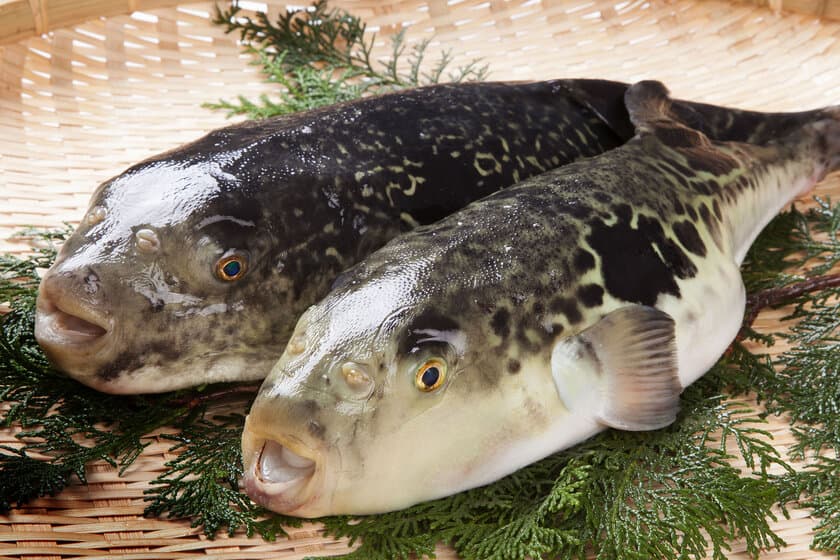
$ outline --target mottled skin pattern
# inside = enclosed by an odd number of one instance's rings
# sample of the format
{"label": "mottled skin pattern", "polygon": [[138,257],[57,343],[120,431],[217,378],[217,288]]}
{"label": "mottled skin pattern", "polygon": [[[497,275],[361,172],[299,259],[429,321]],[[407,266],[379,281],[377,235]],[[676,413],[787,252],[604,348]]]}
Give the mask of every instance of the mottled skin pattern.
{"label": "mottled skin pattern", "polygon": [[[725,349],[741,322],[744,300],[738,265],[757,232],[778,209],[840,164],[840,121],[836,120],[802,126],[780,142],[765,146],[715,142],[675,121],[661,83],[642,82],[627,97],[640,136],[613,151],[541,175],[490,196],[434,224],[421,227],[394,240],[347,272],[331,295],[302,315],[291,346],[266,380],[248,418],[243,439],[247,490],[255,499],[273,509],[307,517],[335,513],[366,513],[395,509],[488,482],[606,427],[589,411],[574,411],[574,403],[562,402],[552,377],[552,352],[557,343],[596,325],[608,313],[631,306],[653,307],[671,317],[675,325],[677,375],[683,387],[704,373]],[[262,445],[269,439],[316,463],[311,480],[291,491],[260,474]],[[415,386],[418,369],[433,358],[447,363],[446,382],[436,391],[422,392]],[[370,376],[370,387],[351,385],[342,370],[346,363]],[[596,371],[580,383],[598,387]]]}
{"label": "mottled skin pattern", "polygon": [[[195,142],[143,162],[102,185],[94,195],[88,216],[62,249],[58,259],[42,284],[36,335],[57,368],[102,391],[121,393],[158,392],[209,382],[263,378],[276,359],[301,311],[325,294],[336,275],[402,231],[440,219],[468,203],[538,173],[617,146],[633,134],[621,100],[627,85],[604,81],[560,80],[528,84],[493,83],[433,86],[354,102],[305,113],[222,128]],[[812,113],[767,115],[682,103],[683,116],[716,137],[763,140],[812,117]],[[248,260],[247,274],[232,283],[219,280],[213,267],[226,254],[244,255]],[[102,337],[67,337],[63,327],[77,317],[109,331]],[[140,235],[152,236],[153,250],[140,251]]]}

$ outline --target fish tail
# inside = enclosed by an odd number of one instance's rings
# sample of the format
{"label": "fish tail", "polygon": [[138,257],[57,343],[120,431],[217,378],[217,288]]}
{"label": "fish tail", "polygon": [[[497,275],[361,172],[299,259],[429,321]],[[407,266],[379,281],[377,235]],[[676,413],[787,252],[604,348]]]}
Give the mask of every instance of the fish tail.
{"label": "fish tail", "polygon": [[807,193],[830,172],[840,169],[840,110],[836,107],[818,111],[815,120],[804,123],[785,136],[762,145],[744,143],[712,141],[701,131],[693,129],[679,119],[665,85],[656,81],[641,81],[627,88],[625,101],[630,118],[641,141],[661,142],[669,148],[677,161],[688,170],[684,175],[692,175],[698,212],[713,238],[740,264],[757,235],[776,214],[794,199]]}
{"label": "fish tail", "polygon": [[[678,99],[672,99],[669,111],[675,120],[704,134],[714,141],[741,142],[763,145],[788,135],[800,127],[837,113],[840,108],[825,108],[796,112],[765,112],[745,110]],[[636,135],[625,102],[625,95],[631,84],[599,79],[564,79],[553,82],[554,90],[560,90],[569,98],[590,111],[615,133],[618,140],[623,144]]]}
{"label": "fish tail", "polygon": [[833,112],[838,112],[837,108],[826,108],[797,112],[783,112],[769,113],[736,109],[679,100],[673,100],[671,111],[677,120],[705,134],[712,140],[730,142],[740,142],[763,145],[788,135],[805,125],[824,118],[831,118]]}
{"label": "fish tail", "polygon": [[818,137],[818,143],[824,151],[824,156],[826,160],[826,169],[825,174],[840,170],[840,107],[836,107],[829,110],[832,118],[827,118],[814,123],[815,132]]}
{"label": "fish tail", "polygon": [[[826,175],[840,169],[840,111],[831,118],[822,118],[804,125],[785,137],[764,146],[754,146],[747,144],[733,144],[729,147],[736,157],[746,154],[752,158],[752,172],[745,173],[727,189],[717,194],[724,209],[726,227],[731,234],[733,252],[737,263],[741,263],[749,247],[767,223],[782,209],[794,200],[809,193]],[[827,110],[822,116],[831,115],[831,110]]]}

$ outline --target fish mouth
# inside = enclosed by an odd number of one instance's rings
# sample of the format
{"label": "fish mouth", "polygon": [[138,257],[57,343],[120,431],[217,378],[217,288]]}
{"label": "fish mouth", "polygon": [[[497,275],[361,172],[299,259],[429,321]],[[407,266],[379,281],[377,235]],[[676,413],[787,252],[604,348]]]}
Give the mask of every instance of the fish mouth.
{"label": "fish mouth", "polygon": [[246,463],[243,484],[246,493],[257,503],[275,512],[303,517],[317,517],[321,512],[316,512],[310,507],[317,501],[324,470],[323,460],[315,450],[304,446],[290,438],[282,440],[255,438],[248,441],[243,441],[243,455]]}
{"label": "fish mouth", "polygon": [[94,351],[99,349],[112,329],[109,321],[93,310],[85,306],[77,299],[56,297],[52,290],[47,287],[46,282],[42,282],[36,305],[35,336],[40,345],[49,353],[56,354],[60,363],[62,352]]}

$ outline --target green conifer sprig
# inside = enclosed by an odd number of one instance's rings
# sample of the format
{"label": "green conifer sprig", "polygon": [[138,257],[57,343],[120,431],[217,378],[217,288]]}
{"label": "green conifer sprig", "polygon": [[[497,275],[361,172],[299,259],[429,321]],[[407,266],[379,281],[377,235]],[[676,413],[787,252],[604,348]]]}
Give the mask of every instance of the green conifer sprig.
{"label": "green conifer sprig", "polygon": [[277,56],[269,55],[266,50],[249,47],[246,51],[254,56],[253,64],[260,65],[267,82],[279,85],[279,93],[276,100],[266,94],[261,95],[257,101],[252,101],[241,95],[234,101],[221,100],[215,103],[205,103],[206,108],[225,111],[230,115],[246,115],[252,119],[259,119],[302,111],[359,98],[370,88],[372,84],[351,80],[353,73],[348,70],[339,72],[331,68],[327,69],[304,66],[289,68],[285,61],[286,56],[284,52]]}
{"label": "green conifer sprig", "polygon": [[166,464],[167,470],[151,483],[156,487],[145,491],[150,501],[145,514],[154,516],[163,515],[178,518],[190,518],[192,527],[203,527],[205,534],[212,536],[226,528],[230,536],[240,527],[250,536],[256,534],[267,540],[273,540],[279,535],[286,535],[284,527],[300,527],[300,519],[273,514],[251,502],[246,495],[238,491],[238,480],[243,476],[240,443],[244,416],[240,414],[229,414],[200,419],[186,418],[179,434],[164,436],[176,443],[169,451],[178,455]]}
{"label": "green conifer sprig", "polygon": [[[795,443],[788,451],[793,459],[804,461],[805,465],[801,471],[790,471],[776,478],[781,504],[810,508],[820,521],[816,527],[813,545],[816,549],[840,553],[840,465],[826,453],[840,453],[840,277],[837,270],[840,259],[840,205],[827,199],[815,198],[816,206],[805,213],[792,209],[773,222],[753,246],[744,264],[748,288],[765,287],[764,292],[784,293],[802,284],[821,285],[820,289],[796,295],[781,302],[791,306],[791,311],[785,318],[792,323],[788,329],[773,336],[785,339],[793,347],[777,357],[774,362],[745,353],[741,370],[748,373],[735,388],[740,391],[754,391],[763,403],[768,414],[788,414],[791,419]],[[795,275],[774,273],[772,263],[779,267],[791,266],[808,273]]]}
{"label": "green conifer sprig", "polygon": [[308,7],[291,9],[279,15],[276,21],[272,21],[266,12],[258,12],[252,17],[241,15],[241,9],[237,2],[232,2],[227,10],[217,7],[213,22],[224,27],[227,33],[238,32],[242,43],[246,45],[266,45],[268,49],[265,54],[285,59],[285,64],[290,67],[313,66],[337,66],[355,69],[356,73],[377,76],[371,58],[375,37],[365,38],[366,26],[360,19],[340,9],[331,9],[325,0],[317,0]]}
{"label": "green conifer sprig", "polygon": [[238,32],[247,52],[255,56],[253,63],[260,66],[267,81],[280,86],[275,96],[263,95],[254,102],[240,95],[236,100],[205,104],[209,108],[227,111],[229,115],[245,115],[251,118],[265,118],[318,107],[357,98],[367,94],[377,94],[404,88],[445,82],[482,81],[488,73],[488,66],[477,59],[453,68],[454,57],[451,50],[442,51],[430,69],[426,69],[430,40],[422,40],[408,47],[404,29],[392,36],[390,55],[382,61],[373,60],[375,34],[366,35],[366,25],[357,17],[343,10],[329,8],[326,0],[317,0],[307,8],[292,9],[282,14],[273,23],[265,12],[243,17],[236,1],[227,9],[216,8],[214,22],[224,27],[228,33]]}
{"label": "green conifer sprig", "polygon": [[840,459],[822,456],[814,459],[805,470],[793,474],[782,479],[780,500],[784,503],[795,503],[802,507],[811,509],[814,517],[820,520],[815,529],[815,535],[812,545],[814,549],[840,554],[840,504]]}

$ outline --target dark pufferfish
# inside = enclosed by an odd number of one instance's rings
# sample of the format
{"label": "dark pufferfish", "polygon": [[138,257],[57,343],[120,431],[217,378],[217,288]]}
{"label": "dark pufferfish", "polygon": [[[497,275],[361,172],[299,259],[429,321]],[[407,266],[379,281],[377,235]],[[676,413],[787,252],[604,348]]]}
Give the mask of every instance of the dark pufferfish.
{"label": "dark pufferfish", "polygon": [[[626,84],[594,80],[559,80],[533,83],[489,83],[434,86],[368,98],[308,112],[221,128],[194,142],[139,163],[97,188],[83,221],[66,243],[40,286],[35,336],[54,365],[82,383],[109,393],[161,392],[210,382],[263,379],[281,353],[298,316],[327,292],[337,274],[402,232],[435,221],[499,189],[586,156],[595,155],[625,143],[633,134],[623,102]],[[760,114],[689,103],[676,103],[680,116],[716,139],[766,141],[813,117],[813,113]]]}
{"label": "dark pufferfish", "polygon": [[663,84],[643,81],[627,89],[627,106],[638,134],[621,147],[532,178],[473,203],[446,218],[399,236],[346,272],[333,292],[302,315],[290,344],[262,386],[247,418],[243,435],[244,485],[251,498],[275,511],[305,517],[383,512],[485,484],[606,428],[649,430],[666,426],[676,418],[680,391],[707,371],[729,345],[742,323],[746,295],[738,268],[751,243],[769,220],[795,197],[805,194],[827,173],[840,168],[840,108],[825,110],[832,118],[817,119],[766,145],[714,141],[677,120]]}

